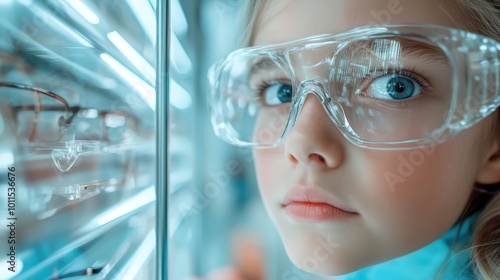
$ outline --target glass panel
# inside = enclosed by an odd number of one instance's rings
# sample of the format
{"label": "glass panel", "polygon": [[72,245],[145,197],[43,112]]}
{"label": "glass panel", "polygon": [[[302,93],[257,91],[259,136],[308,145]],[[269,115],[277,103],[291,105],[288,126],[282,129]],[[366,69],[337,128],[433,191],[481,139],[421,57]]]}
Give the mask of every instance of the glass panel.
{"label": "glass panel", "polygon": [[1,236],[10,236],[11,245],[0,244],[2,268],[0,279],[64,279],[77,276],[93,275],[95,279],[155,279],[155,249],[155,172],[156,154],[155,145],[156,15],[152,1],[49,0],[45,1],[0,1],[0,118],[0,205],[7,205],[0,212]]}

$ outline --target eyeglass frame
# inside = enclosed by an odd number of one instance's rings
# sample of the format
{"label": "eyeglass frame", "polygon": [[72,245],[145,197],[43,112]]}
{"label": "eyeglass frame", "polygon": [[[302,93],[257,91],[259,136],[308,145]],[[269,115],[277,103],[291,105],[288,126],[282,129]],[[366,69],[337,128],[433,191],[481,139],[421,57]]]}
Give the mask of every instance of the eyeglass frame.
{"label": "eyeglass frame", "polygon": [[[60,120],[60,127],[64,130],[72,124],[74,118],[79,112],[87,110],[94,110],[94,109],[77,106],[70,106],[66,99],[56,93],[37,87],[33,87],[17,83],[3,82],[0,81],[0,88],[5,87],[29,91],[33,92],[35,94],[43,94],[58,101],[63,105],[59,106],[47,106],[38,104],[25,106],[15,106],[13,107],[16,112],[22,109],[32,111],[36,114],[46,111],[55,111],[66,112],[67,116],[62,120]],[[110,114],[116,114],[124,117],[128,120],[132,120],[132,129],[136,131],[139,121],[135,116],[119,111],[96,110],[100,119],[104,120],[105,115]],[[35,121],[28,139],[30,142],[34,142],[38,122]],[[106,142],[110,140],[106,128],[106,132],[104,136]],[[65,131],[62,131],[61,136],[55,141],[59,141],[65,135]]]}
{"label": "eyeglass frame", "polygon": [[[309,88],[321,101],[323,107],[329,117],[341,132],[345,138],[355,145],[363,148],[387,150],[412,149],[444,142],[461,131],[470,127],[495,111],[500,105],[500,42],[485,36],[462,30],[442,26],[427,24],[385,24],[380,25],[360,27],[337,34],[323,34],[278,44],[249,47],[234,51],[225,58],[215,63],[209,70],[208,76],[211,89],[208,101],[211,118],[212,126],[216,135],[231,144],[244,147],[265,148],[275,147],[283,143],[298,117],[302,105],[298,105],[303,94],[298,94],[300,88],[306,81],[310,84]],[[421,138],[401,141],[384,142],[363,140],[351,129],[347,121],[347,127],[340,125],[330,113],[326,103],[331,100],[321,81],[315,80],[300,81],[299,88],[294,85],[296,77],[293,73],[289,56],[289,52],[310,48],[335,41],[342,42],[347,42],[378,38],[384,38],[391,36],[410,36],[424,39],[439,46],[449,60],[451,71],[451,90],[450,107],[441,127],[433,132]],[[242,141],[231,135],[230,128],[226,125],[222,105],[225,101],[222,94],[218,94],[220,85],[219,80],[226,65],[235,58],[252,55],[256,57],[260,55],[268,55],[279,60],[289,73],[291,78],[294,90],[287,122],[283,131],[278,140],[270,144],[262,144]],[[492,94],[482,83],[486,82],[482,74],[486,71],[494,74],[493,90]],[[467,89],[462,101],[466,102],[460,110],[464,110],[459,119],[451,119],[458,113],[459,89]],[[476,89],[481,89],[480,104],[474,106],[470,103],[478,101],[473,96],[477,94]],[[459,79],[461,72],[466,73],[466,79]]]}
{"label": "eyeglass frame", "polygon": [[[58,101],[63,104],[62,108],[67,109],[64,111],[69,112],[69,104],[66,99],[59,95],[55,93],[41,88],[28,86],[26,85],[16,83],[4,82],[0,82],[0,88],[5,87],[29,91],[33,93],[39,98],[38,94],[42,94]],[[37,121],[32,127],[30,135],[28,139],[31,142],[33,142],[35,137],[37,126]],[[32,110],[36,115],[41,112],[42,112],[41,108],[44,107],[39,104],[34,104]],[[62,122],[66,125],[68,125],[66,117]]]}
{"label": "eyeglass frame", "polygon": [[120,176],[107,179],[102,181],[96,180],[71,184],[64,186],[46,186],[29,184],[28,192],[34,192],[36,198],[47,195],[60,197],[65,200],[49,208],[44,207],[41,211],[51,211],[55,209],[60,209],[72,204],[81,202],[100,194],[99,193],[109,187],[117,187],[117,190],[125,190],[131,187],[127,184],[134,184],[133,186],[136,187],[134,182],[136,176],[140,175],[140,165],[136,163],[134,154],[129,151],[125,153],[121,153],[118,155],[126,157],[122,160],[123,166],[120,166]]}

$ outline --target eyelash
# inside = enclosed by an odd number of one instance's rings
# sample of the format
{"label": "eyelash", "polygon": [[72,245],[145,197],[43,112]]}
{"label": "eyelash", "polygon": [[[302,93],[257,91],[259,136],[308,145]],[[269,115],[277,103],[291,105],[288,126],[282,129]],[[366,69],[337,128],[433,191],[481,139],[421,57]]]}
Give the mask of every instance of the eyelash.
{"label": "eyelash", "polygon": [[415,73],[415,69],[411,70],[403,69],[399,69],[401,70],[393,70],[383,74],[384,75],[374,75],[370,77],[374,79],[379,78],[386,75],[393,75],[404,76],[412,79],[416,82],[417,82],[420,87],[422,87],[422,89],[430,87],[429,86],[429,82],[428,84],[427,79]]}
{"label": "eyelash", "polygon": [[256,100],[260,100],[265,90],[270,87],[277,84],[286,84],[290,85],[292,84],[290,80],[282,79],[274,79],[269,81],[263,80],[259,81],[257,85],[254,88],[252,92],[252,97]]}

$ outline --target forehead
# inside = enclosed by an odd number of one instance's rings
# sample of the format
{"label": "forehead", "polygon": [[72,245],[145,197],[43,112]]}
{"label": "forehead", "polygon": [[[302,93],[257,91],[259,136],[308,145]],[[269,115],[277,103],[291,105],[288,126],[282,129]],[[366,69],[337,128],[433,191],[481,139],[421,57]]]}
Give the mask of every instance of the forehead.
{"label": "forehead", "polygon": [[459,28],[455,23],[464,17],[459,16],[453,0],[442,0],[438,1],[426,0],[309,0],[269,0],[262,13],[255,29],[254,40],[254,45],[270,44],[288,41],[319,34],[334,34],[357,27],[374,24],[393,23],[427,23]]}

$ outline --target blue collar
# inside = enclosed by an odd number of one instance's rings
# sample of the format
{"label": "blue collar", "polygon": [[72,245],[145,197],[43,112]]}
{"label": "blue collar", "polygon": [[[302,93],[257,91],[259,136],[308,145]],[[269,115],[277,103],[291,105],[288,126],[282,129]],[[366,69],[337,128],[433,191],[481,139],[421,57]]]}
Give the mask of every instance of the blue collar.
{"label": "blue collar", "polygon": [[433,279],[446,280],[468,280],[475,279],[470,268],[470,244],[472,231],[472,227],[478,215],[478,212],[465,219],[462,223],[458,223],[438,239],[426,246],[418,250],[403,256],[342,276],[338,279],[347,280],[411,280]]}

